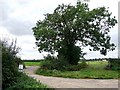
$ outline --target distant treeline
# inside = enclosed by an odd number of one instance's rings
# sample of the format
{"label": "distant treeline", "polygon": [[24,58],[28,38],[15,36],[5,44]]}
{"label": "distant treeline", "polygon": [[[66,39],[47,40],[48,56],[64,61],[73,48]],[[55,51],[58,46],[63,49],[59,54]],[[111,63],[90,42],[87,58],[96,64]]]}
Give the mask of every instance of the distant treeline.
{"label": "distant treeline", "polygon": [[103,60],[109,61],[116,60],[120,60],[120,58],[99,58],[97,59],[85,59],[85,61],[105,61]]}
{"label": "distant treeline", "polygon": [[39,62],[45,60],[43,59],[35,59],[31,60],[21,60],[24,62]]}
{"label": "distant treeline", "polygon": [[[120,60],[120,58],[98,58],[96,59],[83,59],[86,61],[102,61],[106,60],[107,61],[116,60]],[[45,60],[43,59],[35,59],[31,60],[21,60],[24,62],[39,62]],[[82,61],[82,60],[81,59],[81,61]]]}

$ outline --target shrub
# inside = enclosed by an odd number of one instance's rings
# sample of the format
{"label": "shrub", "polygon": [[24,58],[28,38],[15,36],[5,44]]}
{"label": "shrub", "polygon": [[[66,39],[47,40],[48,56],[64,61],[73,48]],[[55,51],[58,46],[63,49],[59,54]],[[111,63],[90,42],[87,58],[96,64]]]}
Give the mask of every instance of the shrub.
{"label": "shrub", "polygon": [[41,65],[41,69],[47,69],[45,70],[50,69],[50,71],[53,67],[52,62],[50,60],[46,60],[42,62]]}
{"label": "shrub", "polygon": [[46,60],[41,63],[41,67],[42,69],[55,70],[53,69],[60,70],[64,70],[67,65],[68,67],[68,62],[61,57],[60,59],[55,58],[53,59],[49,59],[47,60],[45,59]]}
{"label": "shrub", "polygon": [[2,47],[2,86],[3,90],[15,84],[16,80],[19,75],[18,68],[16,62],[15,62],[17,58],[16,54],[18,53],[19,48],[16,47],[16,40],[15,43],[13,42],[9,45],[7,41],[5,39],[4,41],[0,40],[0,44]]}
{"label": "shrub", "polygon": [[75,65],[71,65],[65,68],[65,70],[70,71],[78,71],[82,69],[87,67],[88,66],[86,62],[82,61],[84,62],[79,63],[81,64]]}
{"label": "shrub", "polygon": [[79,64],[81,67],[82,68],[86,68],[88,66],[86,62],[84,61],[83,61]]}
{"label": "shrub", "polygon": [[62,58],[60,59],[46,60],[41,63],[41,69],[48,70],[58,70],[65,71],[63,70],[72,71],[78,71],[82,69],[87,67],[87,65],[85,61],[83,61],[77,65],[73,65],[67,64],[69,63],[65,61],[67,60],[63,60]]}
{"label": "shrub", "polygon": [[20,75],[21,76],[17,78],[17,81],[15,85],[8,88],[7,90],[54,90],[52,89],[48,89],[46,85],[41,84],[41,83],[36,81],[35,79],[31,78],[26,75],[21,73]]}
{"label": "shrub", "polygon": [[108,66],[107,64],[106,69],[119,70],[120,70],[120,59],[113,59],[109,58],[108,62]]}
{"label": "shrub", "polygon": [[23,68],[26,68],[24,62],[21,60],[22,59],[17,57],[15,60],[15,62],[17,65],[18,68],[19,64],[23,64]]}
{"label": "shrub", "polygon": [[55,69],[60,70],[65,70],[65,68],[69,66],[69,64],[66,60],[65,61],[63,57],[62,57],[58,59],[54,62],[55,68]]}
{"label": "shrub", "polygon": [[60,70],[64,71],[65,70],[72,71],[76,71],[81,70],[81,69],[86,67],[87,65],[85,61],[86,60],[81,60],[81,63],[77,64],[78,65],[73,65],[69,64],[69,62],[65,60],[67,59],[63,58],[65,57],[61,55],[61,57],[60,55],[58,59],[49,55],[46,57],[45,56],[45,60],[41,63],[41,69],[48,70]]}

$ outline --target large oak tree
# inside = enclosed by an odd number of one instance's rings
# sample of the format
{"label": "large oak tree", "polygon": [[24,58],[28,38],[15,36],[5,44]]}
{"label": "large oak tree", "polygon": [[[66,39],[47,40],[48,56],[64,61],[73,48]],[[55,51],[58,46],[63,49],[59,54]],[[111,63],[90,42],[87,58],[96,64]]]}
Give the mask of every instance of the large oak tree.
{"label": "large oak tree", "polygon": [[[75,6],[71,5],[72,4],[67,5],[61,4],[63,5],[60,5],[55,9],[53,13],[49,14],[49,13],[45,15],[45,19],[41,21],[41,20],[38,21],[33,29],[34,35],[36,39],[36,45],[38,46],[38,50],[41,52],[43,51],[52,52],[50,53],[58,52],[58,57],[62,56],[71,64],[77,64],[80,58],[83,57],[85,53],[83,52],[81,48],[82,46],[87,47],[85,46],[90,46],[90,52],[91,50],[96,51],[100,51],[101,54],[106,55],[108,51],[116,49],[114,44],[110,42],[110,38],[111,39],[109,35],[110,30],[117,22],[118,21],[114,18],[116,17],[111,17],[112,13],[111,13],[104,7],[99,7],[91,10],[88,8],[88,4],[78,1]],[[77,47],[76,45],[77,43]]]}

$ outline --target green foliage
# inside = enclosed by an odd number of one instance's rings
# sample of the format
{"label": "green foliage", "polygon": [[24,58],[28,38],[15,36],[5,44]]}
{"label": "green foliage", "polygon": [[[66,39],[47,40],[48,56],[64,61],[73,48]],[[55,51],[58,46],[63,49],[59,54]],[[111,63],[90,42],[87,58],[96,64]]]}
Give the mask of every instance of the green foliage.
{"label": "green foliage", "polygon": [[78,64],[78,61],[80,61],[80,57],[83,57],[85,55],[80,53],[82,52],[81,49],[77,46],[73,46],[69,45],[69,46],[61,48],[58,52],[58,58],[60,59],[61,56],[62,58],[63,56],[64,60],[68,61],[69,64],[76,65]]}
{"label": "green foliage", "polygon": [[31,78],[26,75],[21,73],[20,75],[21,76],[17,78],[17,81],[15,85],[8,88],[7,90],[31,90],[29,89],[34,90],[52,90],[54,89],[50,89],[45,85],[41,84],[41,83],[36,81],[35,79]]}
{"label": "green foliage", "polygon": [[86,62],[81,62],[80,64],[76,65],[72,65],[65,68],[65,70],[70,71],[80,71],[82,69],[87,67],[88,66]]}
{"label": "green foliage", "polygon": [[49,70],[54,69],[54,65],[52,61],[48,60],[44,61],[43,61],[40,66],[42,66],[39,68],[47,70],[47,69],[51,69]]}
{"label": "green foliage", "polygon": [[[65,54],[64,55],[66,60],[69,61],[70,64],[77,64],[80,58],[84,56],[84,54],[80,48],[83,46],[90,46],[90,52],[91,50],[96,51],[100,51],[101,54],[106,55],[108,50],[113,50],[115,49],[115,45],[112,43],[110,43],[110,38],[109,34],[108,34],[110,30],[117,22],[118,21],[114,18],[116,17],[111,17],[111,13],[104,7],[101,7],[90,10],[88,7],[89,6],[85,3],[81,3],[79,0],[74,7],[72,4],[67,5],[61,4],[63,5],[60,5],[55,9],[53,13],[49,14],[49,13],[45,15],[45,19],[43,21],[39,20],[36,24],[37,25],[33,28],[33,32],[36,39],[36,45],[38,46],[38,50],[41,52],[43,51],[52,52],[50,53],[58,52],[59,55],[59,53],[64,51]],[[79,47],[79,48],[77,51],[76,42]],[[79,49],[79,53],[78,55],[78,51]],[[74,58],[75,56],[76,58],[76,59]],[[79,55],[80,53],[80,57]]]}
{"label": "green foliage", "polygon": [[42,64],[40,65],[42,69],[51,70],[55,70],[53,69],[60,70],[64,70],[66,66],[68,66],[69,65],[67,61],[63,59],[65,58],[61,56],[60,55],[59,59],[56,58],[48,54],[48,56],[46,56],[44,61],[40,63]]}
{"label": "green foliage", "polygon": [[18,53],[19,49],[19,48],[16,47],[16,40],[15,43],[13,42],[9,45],[7,41],[5,39],[4,41],[0,40],[0,43],[2,47],[2,86],[3,90],[6,88],[7,88],[15,84],[16,80],[16,79],[19,75],[18,69],[16,61],[18,59],[16,55]]}
{"label": "green foliage", "polygon": [[62,71],[54,70],[56,71],[50,70],[45,70],[41,69],[37,70],[36,74],[47,76],[61,77],[68,78],[78,78],[81,79],[79,78],[85,79],[83,78],[94,79],[116,79],[120,78],[120,76],[117,75],[119,75],[117,71],[107,70],[102,70],[104,69],[100,70],[102,69],[99,70],[95,69],[97,70],[93,69],[95,70],[88,68],[86,69],[82,69],[79,71]]}
{"label": "green foliage", "polygon": [[24,63],[21,59],[21,58],[16,57],[15,60],[16,65],[17,63],[17,67],[19,67],[19,64],[23,64],[23,68],[27,68],[26,67]]}
{"label": "green foliage", "polygon": [[49,54],[46,56],[44,56],[44,61],[40,64],[42,65],[40,65],[42,69],[47,69],[52,70],[50,69],[55,69],[55,65],[54,67],[55,62],[57,59]]}
{"label": "green foliage", "polygon": [[106,69],[119,70],[120,70],[120,59],[109,58],[108,62],[108,66],[107,64]]}
{"label": "green foliage", "polygon": [[45,90],[49,90],[46,86],[40,83],[39,83],[34,79],[30,78],[24,74],[19,72],[18,71],[18,66],[19,64],[23,64],[23,63],[20,58],[18,58],[16,54],[19,52],[19,48],[16,47],[16,40],[15,43],[13,41],[10,45],[8,41],[4,40],[5,41],[0,40],[0,44],[2,47],[2,90],[29,90],[29,88],[31,89],[40,90],[38,89]]}
{"label": "green foliage", "polygon": [[71,70],[76,71],[86,67],[87,65],[85,61],[83,61],[77,65],[72,65],[67,62],[64,57],[60,56],[59,57],[58,59],[49,55],[48,56],[44,58],[46,59],[42,62],[41,61],[40,69],[49,70],[60,70],[65,71],[63,70],[73,71]]}
{"label": "green foliage", "polygon": [[66,60],[58,59],[54,59],[50,60],[46,60],[41,63],[40,68],[46,70],[55,70],[53,69],[60,70],[64,70],[66,66],[70,65],[67,63],[69,62],[64,61]]}
{"label": "green foliage", "polygon": [[53,56],[52,57],[49,53],[47,56],[44,56],[45,61],[46,60],[55,60],[57,58]]}
{"label": "green foliage", "polygon": [[86,62],[88,66],[85,68],[81,69],[78,71],[67,71],[63,70],[65,71],[53,70],[44,70],[40,68],[38,69],[36,73],[40,75],[51,76],[59,77],[70,78],[82,78],[95,79],[93,78],[98,79],[117,79],[119,78],[120,80],[120,76],[118,72],[119,71],[113,70],[106,70],[104,69],[108,63],[109,62],[103,61],[96,61],[92,62],[94,61],[88,61],[90,62]]}

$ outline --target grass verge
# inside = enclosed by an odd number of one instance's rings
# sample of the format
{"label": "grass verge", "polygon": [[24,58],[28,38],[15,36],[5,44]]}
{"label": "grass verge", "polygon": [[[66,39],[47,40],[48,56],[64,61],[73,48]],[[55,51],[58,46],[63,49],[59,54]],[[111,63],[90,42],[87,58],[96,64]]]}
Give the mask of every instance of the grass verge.
{"label": "grass verge", "polygon": [[25,66],[40,66],[40,63],[42,62],[24,62]]}
{"label": "grass verge", "polygon": [[36,72],[36,74],[48,76],[62,77],[67,78],[80,78],[95,79],[116,79],[120,78],[119,76],[118,78],[119,74],[118,71],[112,70],[106,70],[104,69],[108,62],[104,61],[96,61],[92,62],[87,62],[88,66],[87,68],[82,69],[79,71],[65,71],[51,70],[44,70],[39,68]]}
{"label": "grass verge", "polygon": [[38,82],[34,79],[29,77],[25,74],[21,74],[21,75],[22,76],[18,77],[17,82],[14,86],[8,88],[7,90],[52,90],[54,89],[50,89],[45,85],[44,85],[39,82]]}

